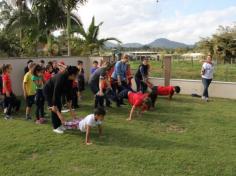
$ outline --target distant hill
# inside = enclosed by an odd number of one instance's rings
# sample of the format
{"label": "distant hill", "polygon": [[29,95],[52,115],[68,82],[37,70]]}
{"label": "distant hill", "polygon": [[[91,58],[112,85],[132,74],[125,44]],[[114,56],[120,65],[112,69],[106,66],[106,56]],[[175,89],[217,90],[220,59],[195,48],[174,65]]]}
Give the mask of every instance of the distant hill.
{"label": "distant hill", "polygon": [[[150,43],[143,45],[145,44],[135,43],[127,43],[121,44],[122,47],[127,48],[140,48],[144,46],[148,46],[152,48],[165,48],[169,49],[174,48],[172,49],[179,48],[193,47],[192,45],[188,45],[183,43],[172,41],[165,38],[160,38],[158,39],[157,39]],[[118,45],[114,43],[110,42],[107,42],[106,45],[107,48],[113,48],[118,47]]]}
{"label": "distant hill", "polygon": [[161,39],[157,39],[152,42],[148,44],[146,44],[152,48],[175,48],[173,49],[178,48],[183,48],[190,47],[190,45],[187,45],[183,43],[172,41],[165,38],[159,38]]}

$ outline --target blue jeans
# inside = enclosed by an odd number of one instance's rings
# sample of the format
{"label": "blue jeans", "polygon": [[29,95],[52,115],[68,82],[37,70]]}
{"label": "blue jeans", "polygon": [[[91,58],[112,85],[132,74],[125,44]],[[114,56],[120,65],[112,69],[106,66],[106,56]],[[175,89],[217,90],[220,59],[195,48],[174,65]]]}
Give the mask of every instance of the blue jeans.
{"label": "blue jeans", "polygon": [[208,89],[212,81],[212,79],[208,79],[202,78],[202,82],[204,87],[203,94],[204,97],[208,98],[209,97],[208,93]]}

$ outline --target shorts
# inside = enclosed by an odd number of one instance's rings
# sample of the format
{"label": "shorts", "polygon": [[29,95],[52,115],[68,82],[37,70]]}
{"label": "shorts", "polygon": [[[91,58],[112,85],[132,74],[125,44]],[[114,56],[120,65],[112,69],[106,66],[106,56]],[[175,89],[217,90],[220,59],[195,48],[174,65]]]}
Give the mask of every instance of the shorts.
{"label": "shorts", "polygon": [[30,95],[32,96],[27,96],[26,99],[26,106],[31,108],[35,101],[35,95]]}

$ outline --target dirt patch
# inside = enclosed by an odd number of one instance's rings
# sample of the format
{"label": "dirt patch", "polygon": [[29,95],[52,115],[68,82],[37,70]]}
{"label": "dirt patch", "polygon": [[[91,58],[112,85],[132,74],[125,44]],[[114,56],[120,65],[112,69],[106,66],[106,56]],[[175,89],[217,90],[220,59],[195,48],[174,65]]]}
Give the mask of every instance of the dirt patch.
{"label": "dirt patch", "polygon": [[167,133],[168,132],[183,133],[186,132],[186,128],[179,126],[176,124],[170,124],[172,125],[168,125],[166,129]]}

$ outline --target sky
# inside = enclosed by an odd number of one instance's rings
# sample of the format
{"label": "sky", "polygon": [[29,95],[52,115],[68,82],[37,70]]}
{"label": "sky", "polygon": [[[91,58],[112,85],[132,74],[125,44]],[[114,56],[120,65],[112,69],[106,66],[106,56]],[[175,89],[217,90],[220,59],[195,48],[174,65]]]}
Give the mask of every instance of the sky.
{"label": "sky", "polygon": [[76,13],[80,16],[85,28],[89,25],[93,16],[96,18],[96,23],[104,22],[101,28],[100,35],[101,38],[106,37],[115,37],[119,39],[124,43],[129,43],[138,42],[144,44],[149,43],[158,38],[164,38],[188,44],[193,44],[198,41],[202,37],[208,37],[215,33],[218,26],[221,25],[233,25],[236,21],[236,0],[159,0],[159,3],[155,2],[158,0],[89,0],[86,5],[79,8]]}

